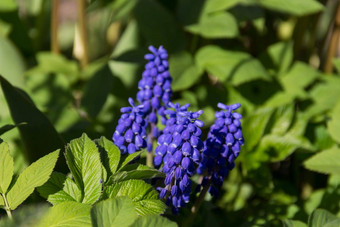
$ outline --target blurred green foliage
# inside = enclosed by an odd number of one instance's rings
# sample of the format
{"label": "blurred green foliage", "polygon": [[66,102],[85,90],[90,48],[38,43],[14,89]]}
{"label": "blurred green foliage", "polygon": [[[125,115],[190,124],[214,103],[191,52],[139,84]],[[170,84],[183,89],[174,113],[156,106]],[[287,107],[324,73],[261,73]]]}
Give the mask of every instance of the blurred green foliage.
{"label": "blurred green foliage", "polygon": [[[337,1],[317,0],[108,0],[91,0],[87,6],[89,65],[83,69],[73,55],[73,48],[77,6],[75,1],[60,1],[58,41],[61,49],[61,55],[49,51],[51,40],[50,34],[51,2],[44,0],[1,0],[0,5],[0,70],[1,78],[0,107],[0,127],[13,129],[0,136],[16,151],[14,171],[18,173],[29,163],[58,148],[63,148],[64,142],[79,137],[84,131],[92,138],[111,137],[120,114],[119,109],[127,104],[127,97],[135,97],[144,62],[143,57],[148,45],[163,45],[169,52],[170,72],[173,78],[173,102],[190,103],[193,110],[203,109],[202,121],[206,122],[205,133],[213,121],[217,103],[241,103],[244,118],[242,122],[245,142],[235,168],[225,182],[219,199],[207,197],[193,225],[201,226],[281,226],[284,218],[296,221],[285,221],[287,226],[299,226],[300,222],[306,223],[309,215],[317,208],[323,208],[339,216],[340,198],[340,165],[339,161],[340,125],[340,83],[339,70],[330,74],[322,72],[326,62],[336,14],[339,10]],[[183,210],[181,214],[173,219],[179,223],[185,220],[188,211]],[[340,59],[333,58],[335,69],[340,70]],[[61,162],[58,166],[62,172],[66,164]],[[35,197],[27,202],[36,202]]]}

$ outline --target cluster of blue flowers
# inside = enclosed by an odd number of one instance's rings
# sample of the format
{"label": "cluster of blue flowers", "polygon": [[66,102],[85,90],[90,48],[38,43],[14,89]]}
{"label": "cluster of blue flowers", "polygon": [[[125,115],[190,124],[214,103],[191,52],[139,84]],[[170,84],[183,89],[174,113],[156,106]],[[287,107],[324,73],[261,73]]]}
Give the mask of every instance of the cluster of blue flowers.
{"label": "cluster of blue flowers", "polygon": [[[135,106],[133,99],[129,98],[130,107],[121,108],[122,114],[113,136],[113,141],[120,149],[123,154],[127,153],[131,154],[145,147],[151,153],[153,140],[157,139],[158,145],[155,150],[154,165],[166,174],[163,187],[159,187],[160,197],[165,199],[168,205],[172,204],[173,212],[177,213],[179,208],[185,206],[189,201],[192,185],[190,178],[196,173],[202,175],[203,179],[200,186],[207,186],[211,195],[217,196],[224,179],[235,166],[234,162],[240,153],[240,149],[244,142],[240,120],[242,115],[234,111],[239,108],[241,104],[225,105],[219,102],[218,107],[222,109],[215,114],[216,120],[210,128],[206,142],[201,140],[202,132],[200,128],[204,125],[202,121],[198,120],[203,111],[193,112],[188,110],[189,104],[182,106],[169,102],[172,94],[171,85],[172,80],[168,70],[168,55],[165,49],[161,46],[157,49],[150,45],[150,53],[145,55],[145,59],[149,61],[146,65],[142,78],[139,82],[138,87],[137,99],[141,105]],[[161,119],[161,123],[165,126],[163,130],[157,129],[158,115]],[[147,136],[147,128],[151,130]]]}
{"label": "cluster of blue flowers", "polygon": [[128,153],[131,154],[142,149],[146,147],[146,127],[147,125],[143,117],[144,113],[143,111],[144,107],[143,105],[136,106],[132,98],[129,98],[129,102],[132,107],[124,107],[120,109],[122,114],[119,120],[115,131],[113,135],[113,140],[116,146],[121,150],[122,154]]}
{"label": "cluster of blue flowers", "polygon": [[157,189],[160,190],[160,198],[166,198],[167,205],[168,204],[172,203],[174,213],[178,213],[178,208],[183,207],[189,200],[192,184],[190,177],[196,172],[194,163],[199,163],[201,159],[201,153],[204,144],[201,140],[201,127],[203,126],[203,122],[197,119],[203,112],[201,110],[197,112],[188,111],[189,104],[182,106],[182,107],[178,104],[169,103],[169,106],[175,110],[168,109],[164,112],[168,117],[163,133],[158,139],[158,146],[155,151],[154,165],[158,167],[163,163],[162,171],[167,174],[164,183],[166,187]]}
{"label": "cluster of blue flowers", "polygon": [[240,153],[240,149],[244,142],[240,120],[243,117],[238,112],[233,112],[241,106],[240,104],[234,104],[229,106],[219,103],[217,106],[223,110],[215,113],[216,120],[211,127],[202,153],[202,160],[197,169],[198,174],[204,174],[204,170],[208,172],[203,179],[202,186],[210,184],[209,191],[211,195],[218,196],[218,189],[222,186],[224,178],[227,176],[229,171],[233,169],[235,165],[234,162]]}
{"label": "cluster of blue flowers", "polygon": [[152,52],[145,55],[145,59],[149,61],[145,66],[145,69],[142,75],[142,79],[138,83],[139,92],[137,94],[137,100],[144,105],[145,120],[150,124],[151,131],[148,142],[147,150],[151,153],[152,149],[153,138],[157,139],[160,134],[159,130],[156,126],[158,119],[157,114],[161,117],[162,123],[165,124],[166,120],[164,113],[164,111],[170,101],[170,98],[172,94],[171,85],[172,79],[169,73],[168,68],[169,67],[168,60],[168,55],[166,50],[161,46],[157,49],[151,45],[148,49]]}

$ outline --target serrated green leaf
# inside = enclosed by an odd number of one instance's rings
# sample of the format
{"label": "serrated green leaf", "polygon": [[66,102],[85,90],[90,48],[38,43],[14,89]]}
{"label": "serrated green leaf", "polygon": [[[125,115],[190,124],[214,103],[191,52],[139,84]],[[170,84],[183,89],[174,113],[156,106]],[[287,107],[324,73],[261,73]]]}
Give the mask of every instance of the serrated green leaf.
{"label": "serrated green leaf", "polygon": [[38,227],[47,227],[45,226],[53,227],[57,227],[61,226],[65,227],[80,226],[84,227],[88,226],[92,226],[91,223],[90,211],[91,205],[74,202],[64,202],[52,207],[49,210],[39,223]]}
{"label": "serrated green leaf", "polygon": [[334,140],[338,143],[340,144],[340,101],[338,101],[332,112],[331,116],[331,120],[327,122],[327,126],[329,133]]}
{"label": "serrated green leaf", "polygon": [[3,141],[0,145],[0,193],[5,194],[12,180],[13,175],[13,171],[14,167],[13,159],[10,154],[8,144],[4,142]]}
{"label": "serrated green leaf", "polygon": [[195,34],[199,34],[205,38],[233,38],[237,36],[239,32],[238,33],[238,28],[236,20],[230,13],[221,11],[223,12],[218,12],[210,14],[204,14],[200,19],[200,21],[196,24],[190,25],[185,27],[186,30],[190,32]]}
{"label": "serrated green leaf", "polygon": [[135,205],[137,213],[140,215],[155,214],[160,214],[164,212],[166,208],[166,206],[163,202],[159,200],[159,196],[157,192],[153,188],[152,186],[148,184],[141,180],[128,180],[126,181],[119,182],[112,185],[107,186],[104,192],[104,197],[109,198],[114,198],[120,196],[126,196],[132,199]]}
{"label": "serrated green leaf", "polygon": [[336,216],[326,210],[322,209],[316,209],[310,216],[308,222],[308,227],[319,227],[324,226],[328,223],[337,219],[338,219]]}
{"label": "serrated green leaf", "polygon": [[35,188],[40,186],[44,184],[49,178],[57,161],[59,153],[59,149],[41,158],[33,163],[22,172],[12,187],[7,194],[7,197],[10,208],[13,210],[19,205],[33,192]]}
{"label": "serrated green leaf", "polygon": [[96,146],[94,142],[88,138],[88,136],[84,133],[80,138],[73,140],[67,145],[65,154],[68,166],[74,178],[77,185],[84,192],[82,202],[84,203],[93,204],[100,197],[101,193],[101,189],[102,165],[100,159],[100,155]]}
{"label": "serrated green leaf", "polygon": [[110,141],[104,137],[101,137],[100,139],[96,141],[97,146],[98,146],[101,158],[101,160],[109,176],[110,176],[115,173],[118,167],[120,161],[121,155],[119,148],[114,145],[112,141]]}
{"label": "serrated green leaf", "polygon": [[117,226],[126,227],[131,225],[138,217],[133,202],[130,198],[126,197],[116,197],[118,198],[104,200],[98,203],[91,209],[91,214],[92,224],[94,227],[109,226]]}
{"label": "serrated green leaf", "polygon": [[136,169],[128,171],[120,171],[111,176],[108,181],[108,184],[112,184],[112,183],[126,180],[135,179],[149,179],[161,177],[165,178],[165,174],[155,169],[141,169],[138,167],[139,169]]}
{"label": "serrated green leaf", "polygon": [[257,59],[253,58],[248,54],[243,52],[231,51],[225,50],[217,46],[210,45],[199,49],[195,56],[195,60],[198,67],[200,67],[204,69],[210,74],[217,77],[222,82],[230,78],[233,84],[233,85],[237,85],[254,80],[260,79],[267,80],[271,80],[265,69]]}
{"label": "serrated green leaf", "polygon": [[138,151],[140,152],[136,152],[132,154],[130,154],[124,158],[124,157],[120,160],[121,164],[119,166],[118,171],[119,171],[127,165],[132,161],[137,158],[137,157],[141,155],[142,152],[145,152],[143,151]]}
{"label": "serrated green leaf", "polygon": [[176,227],[177,225],[176,223],[171,221],[164,217],[156,215],[147,215],[149,216],[144,216],[139,218],[135,221],[131,227],[149,227],[153,226],[170,227]]}
{"label": "serrated green leaf", "polygon": [[332,149],[325,150],[318,153],[307,160],[304,163],[305,168],[314,171],[326,174],[340,174],[340,149],[338,148],[330,148]]}
{"label": "serrated green leaf", "polygon": [[315,0],[297,0],[299,1],[293,0],[287,0],[283,1],[279,0],[259,0],[259,4],[268,9],[281,12],[287,13],[298,16],[302,16],[315,13],[320,11],[323,9],[323,5]]}
{"label": "serrated green leaf", "polygon": [[53,172],[49,180],[42,186],[38,188],[37,189],[41,196],[45,198],[51,203],[55,205],[62,202],[68,201],[72,201],[81,202],[82,194],[82,193],[75,183],[69,178],[66,176],[62,174],[57,172]]}
{"label": "serrated green leaf", "polygon": [[294,220],[286,219],[284,220],[283,221],[283,226],[286,227],[307,227],[307,224],[303,223],[304,222]]}

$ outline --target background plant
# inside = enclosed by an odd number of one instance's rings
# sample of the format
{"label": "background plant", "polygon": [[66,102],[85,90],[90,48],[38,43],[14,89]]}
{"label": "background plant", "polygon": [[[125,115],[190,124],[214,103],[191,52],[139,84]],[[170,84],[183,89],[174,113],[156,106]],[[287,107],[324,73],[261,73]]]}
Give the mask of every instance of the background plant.
{"label": "background plant", "polygon": [[[168,50],[170,73],[172,77],[173,102],[183,104],[190,103],[193,111],[204,110],[201,118],[205,123],[203,134],[208,133],[218,101],[227,104],[242,103],[243,132],[247,142],[235,163],[235,168],[224,182],[219,199],[206,198],[193,224],[244,226],[265,224],[282,226],[281,219],[297,220],[306,223],[309,215],[317,208],[323,208],[338,216],[339,210],[339,170],[338,155],[340,139],[339,118],[339,98],[340,94],[339,63],[337,50],[339,26],[335,19],[338,14],[338,1],[286,0],[284,5],[278,0],[229,0],[179,0],[175,1],[153,0],[111,1],[99,0],[87,2],[85,15],[79,6],[80,18],[74,16],[78,6],[72,1],[58,1],[61,5],[59,19],[51,2],[38,0],[22,1],[7,0],[0,3],[0,65],[1,83],[0,120],[1,130],[8,131],[0,137],[9,143],[14,161],[14,175],[19,174],[26,166],[51,152],[64,147],[65,143],[79,137],[84,131],[92,138],[106,137],[111,139],[120,115],[120,108],[128,105],[127,98],[135,96],[144,65],[143,56],[150,44],[157,46],[162,45]],[[55,169],[65,174],[69,172],[61,154]],[[177,217],[170,217],[180,224],[184,222],[189,210],[184,210]],[[75,23],[79,28],[87,22],[87,32],[77,29],[77,34],[84,39],[75,38]],[[25,203],[34,204],[40,199],[35,193]],[[69,15],[65,8],[74,9]],[[139,163],[145,163],[143,156]]]}

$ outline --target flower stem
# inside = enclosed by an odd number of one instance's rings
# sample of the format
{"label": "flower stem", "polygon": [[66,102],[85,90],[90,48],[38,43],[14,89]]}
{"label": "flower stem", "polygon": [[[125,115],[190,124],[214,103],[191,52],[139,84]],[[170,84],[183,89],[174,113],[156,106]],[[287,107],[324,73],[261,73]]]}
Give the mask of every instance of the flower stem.
{"label": "flower stem", "polygon": [[327,56],[324,68],[325,73],[331,74],[333,71],[333,59],[336,53],[338,44],[339,44],[340,28],[340,4],[338,3],[337,9],[334,20],[333,30],[331,36],[331,38],[327,53]]}
{"label": "flower stem", "polygon": [[[86,1],[84,0],[78,0],[77,2],[78,18],[78,22],[77,27],[79,36],[77,41],[77,36],[75,39],[75,45],[74,49],[75,55],[80,61],[82,68],[85,68],[87,65],[89,60],[88,47],[87,23],[86,16],[85,8],[86,6]],[[79,44],[76,43],[80,42],[79,43]]]}
{"label": "flower stem", "polygon": [[52,9],[51,28],[51,51],[54,53],[58,54],[60,51],[58,40],[58,33],[59,21],[58,14],[59,0],[53,0],[52,5]]}
{"label": "flower stem", "polygon": [[5,204],[5,209],[10,220],[11,219],[12,221],[12,216],[10,208],[7,200],[5,195],[1,193],[3,199]]}
{"label": "flower stem", "polygon": [[[211,180],[209,179],[208,183],[204,186],[202,191],[200,192],[199,196],[195,202],[191,209],[191,214],[189,218],[187,220],[185,226],[191,226],[194,220],[201,205],[204,200],[205,196],[208,191],[211,184]],[[202,179],[203,181],[203,176]]]}

